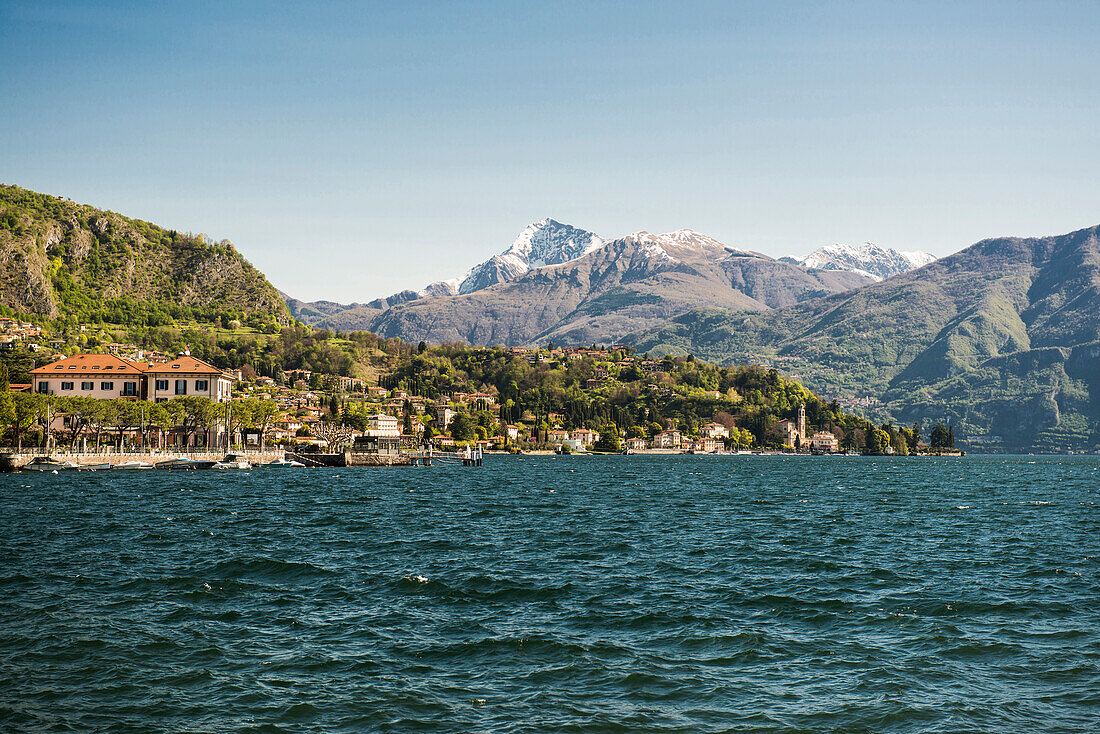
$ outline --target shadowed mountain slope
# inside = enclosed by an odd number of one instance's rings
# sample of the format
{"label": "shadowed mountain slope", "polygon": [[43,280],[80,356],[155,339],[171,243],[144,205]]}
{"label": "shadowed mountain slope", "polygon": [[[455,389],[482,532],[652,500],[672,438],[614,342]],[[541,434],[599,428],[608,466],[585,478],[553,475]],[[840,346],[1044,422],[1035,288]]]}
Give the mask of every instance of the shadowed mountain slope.
{"label": "shadowed mountain slope", "polygon": [[730,249],[710,238],[686,229],[660,235],[643,232],[603,243],[564,263],[533,268],[515,279],[460,296],[423,298],[394,306],[367,320],[364,313],[336,313],[320,323],[335,328],[366,328],[382,336],[397,336],[410,341],[462,341],[474,344],[522,345],[553,338],[571,343],[614,342],[629,333],[659,326],[679,313],[702,306],[744,310],[765,310],[864,285],[869,279],[852,273],[810,270],[750,252]]}
{"label": "shadowed mountain slope", "polygon": [[993,448],[1091,449],[1097,442],[1097,363],[1089,358],[1100,338],[1100,228],[1094,227],[1055,237],[990,239],[920,269],[844,294],[831,296],[764,313],[695,312],[678,317],[668,328],[630,337],[642,350],[686,349],[718,361],[770,360],[828,395],[860,400],[876,414],[905,420],[949,418],[959,426],[958,434],[973,436]]}

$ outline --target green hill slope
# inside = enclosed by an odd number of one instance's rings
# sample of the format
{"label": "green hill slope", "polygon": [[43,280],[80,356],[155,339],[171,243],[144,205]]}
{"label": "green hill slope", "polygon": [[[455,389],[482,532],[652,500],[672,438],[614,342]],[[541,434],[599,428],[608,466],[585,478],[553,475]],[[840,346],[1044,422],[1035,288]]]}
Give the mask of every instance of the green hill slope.
{"label": "green hill slope", "polygon": [[63,316],[89,321],[97,315],[114,323],[155,322],[159,315],[187,309],[200,315],[219,311],[247,315],[261,313],[287,322],[290,315],[282,298],[261,272],[248,263],[227,240],[216,244],[203,237],[166,230],[150,223],[13,186],[1,185],[0,190],[0,303],[19,313],[53,319]]}
{"label": "green hill slope", "polygon": [[770,312],[750,314],[724,312],[694,313],[679,318],[670,327],[632,339],[641,349],[686,349],[718,362],[768,360],[827,395],[861,401],[872,415],[902,420],[947,418],[958,426],[957,435],[974,439],[974,445],[1001,450],[1093,450],[1100,446],[1100,364],[1094,356],[1100,336],[1100,226],[1054,237],[989,239],[921,269],[858,290]]}

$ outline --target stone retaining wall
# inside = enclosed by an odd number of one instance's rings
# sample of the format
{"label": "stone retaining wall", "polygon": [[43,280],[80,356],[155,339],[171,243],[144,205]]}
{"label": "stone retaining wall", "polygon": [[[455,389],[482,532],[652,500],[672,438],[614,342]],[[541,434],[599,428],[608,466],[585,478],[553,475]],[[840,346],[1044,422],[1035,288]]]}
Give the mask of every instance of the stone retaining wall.
{"label": "stone retaining wall", "polygon": [[[70,461],[82,466],[106,463],[117,464],[134,461],[154,464],[163,461],[184,458],[209,461],[220,461],[228,453],[223,449],[216,451],[190,452],[169,451],[125,452],[80,452],[54,451],[48,454],[50,458],[60,462]],[[10,471],[20,468],[38,456],[47,456],[45,452],[31,452],[25,451],[20,453],[0,454],[0,471],[5,470]],[[241,456],[254,464],[264,463],[283,459],[285,455],[284,448],[274,448],[261,451],[255,450],[232,452]]]}

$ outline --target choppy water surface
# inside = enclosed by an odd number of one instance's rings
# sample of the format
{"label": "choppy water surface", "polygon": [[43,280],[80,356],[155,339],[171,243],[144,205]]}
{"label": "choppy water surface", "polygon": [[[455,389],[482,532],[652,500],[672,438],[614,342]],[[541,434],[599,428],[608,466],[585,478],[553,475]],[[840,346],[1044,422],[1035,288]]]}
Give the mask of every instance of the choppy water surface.
{"label": "choppy water surface", "polygon": [[0,476],[0,730],[7,731],[870,731],[1096,731],[1100,723],[1100,458],[970,457],[960,460],[764,457],[641,457],[490,457],[482,469],[325,470]]}

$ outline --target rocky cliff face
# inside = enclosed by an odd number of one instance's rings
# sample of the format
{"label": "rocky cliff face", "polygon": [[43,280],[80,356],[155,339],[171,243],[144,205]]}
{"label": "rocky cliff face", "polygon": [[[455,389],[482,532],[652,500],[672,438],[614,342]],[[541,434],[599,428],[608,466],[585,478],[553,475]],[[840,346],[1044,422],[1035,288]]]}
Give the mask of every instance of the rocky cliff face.
{"label": "rocky cliff face", "polygon": [[13,186],[0,186],[0,302],[17,310],[53,318],[63,311],[84,315],[115,299],[126,299],[146,305],[165,304],[232,310],[247,314],[259,312],[286,319],[290,316],[279,292],[226,241],[217,244],[205,238],[168,231],[148,223]]}

